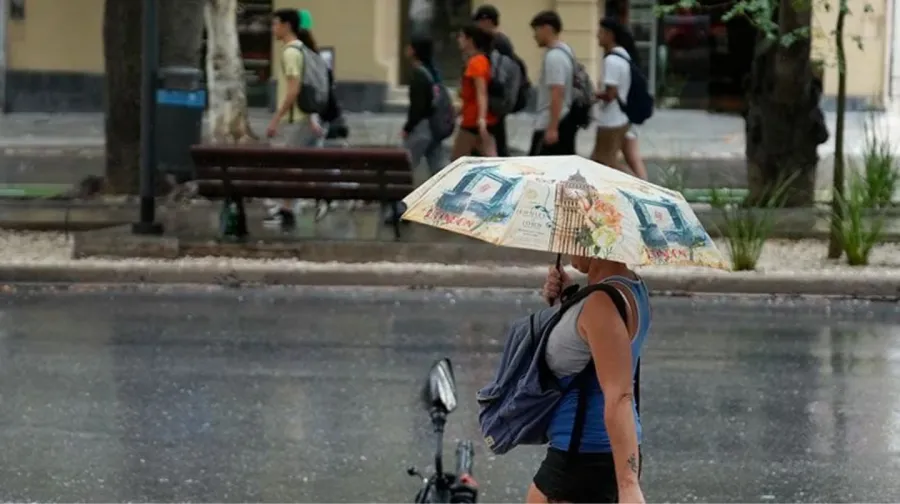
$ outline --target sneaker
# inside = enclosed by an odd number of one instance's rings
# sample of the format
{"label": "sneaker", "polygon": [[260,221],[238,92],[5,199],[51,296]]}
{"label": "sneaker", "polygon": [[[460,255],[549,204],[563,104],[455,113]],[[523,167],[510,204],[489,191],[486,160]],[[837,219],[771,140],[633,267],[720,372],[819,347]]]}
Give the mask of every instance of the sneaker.
{"label": "sneaker", "polygon": [[329,204],[323,200],[322,200],[317,203],[315,218],[315,220],[321,220],[328,212],[330,208]]}
{"label": "sneaker", "polygon": [[263,221],[263,225],[269,227],[273,227],[290,228],[296,225],[294,213],[284,208],[276,207],[271,209],[269,214]]}

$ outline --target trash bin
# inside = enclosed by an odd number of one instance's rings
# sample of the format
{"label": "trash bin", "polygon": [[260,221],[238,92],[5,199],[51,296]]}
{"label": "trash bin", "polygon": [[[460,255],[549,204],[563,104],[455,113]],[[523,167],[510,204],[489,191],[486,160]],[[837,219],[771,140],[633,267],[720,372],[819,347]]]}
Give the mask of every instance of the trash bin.
{"label": "trash bin", "polygon": [[207,102],[207,98],[202,71],[191,67],[164,67],[159,70],[159,87],[156,94],[157,103],[156,136],[157,159],[159,170],[164,173],[173,175],[179,183],[195,179],[194,169],[190,154],[190,146],[201,143],[203,116]]}

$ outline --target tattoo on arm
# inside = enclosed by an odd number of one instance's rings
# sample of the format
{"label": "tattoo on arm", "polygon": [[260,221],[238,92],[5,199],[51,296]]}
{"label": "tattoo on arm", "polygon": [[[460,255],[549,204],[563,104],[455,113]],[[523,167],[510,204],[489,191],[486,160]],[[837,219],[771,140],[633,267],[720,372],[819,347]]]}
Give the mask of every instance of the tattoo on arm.
{"label": "tattoo on arm", "polygon": [[629,467],[634,474],[637,475],[639,474],[639,462],[637,457],[635,454],[631,454],[627,460]]}

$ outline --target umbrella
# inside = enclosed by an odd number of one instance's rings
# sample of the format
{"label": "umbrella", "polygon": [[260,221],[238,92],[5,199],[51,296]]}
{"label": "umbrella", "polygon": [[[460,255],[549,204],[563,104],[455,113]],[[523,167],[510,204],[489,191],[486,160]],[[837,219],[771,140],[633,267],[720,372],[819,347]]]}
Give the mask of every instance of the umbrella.
{"label": "umbrella", "polygon": [[675,191],[655,185],[579,156],[546,156],[501,158],[463,157],[446,167],[402,200],[407,209],[401,218],[475,238],[496,245],[605,259],[631,265],[678,265],[729,269],[728,264],[682,195]]}

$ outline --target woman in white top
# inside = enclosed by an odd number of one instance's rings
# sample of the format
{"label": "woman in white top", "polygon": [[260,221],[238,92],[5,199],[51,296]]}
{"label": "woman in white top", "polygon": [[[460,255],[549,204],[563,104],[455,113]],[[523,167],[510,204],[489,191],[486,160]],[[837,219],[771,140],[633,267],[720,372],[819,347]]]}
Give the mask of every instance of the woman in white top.
{"label": "woman in white top", "polygon": [[640,158],[637,148],[637,136],[620,104],[626,100],[631,84],[631,69],[637,58],[633,38],[627,29],[614,18],[606,18],[600,22],[598,33],[598,43],[604,49],[603,84],[596,96],[600,102],[595,144],[591,157],[592,160],[623,171],[629,171],[619,161],[619,152],[624,153],[629,166],[635,175],[643,179],[647,178],[646,168]]}

